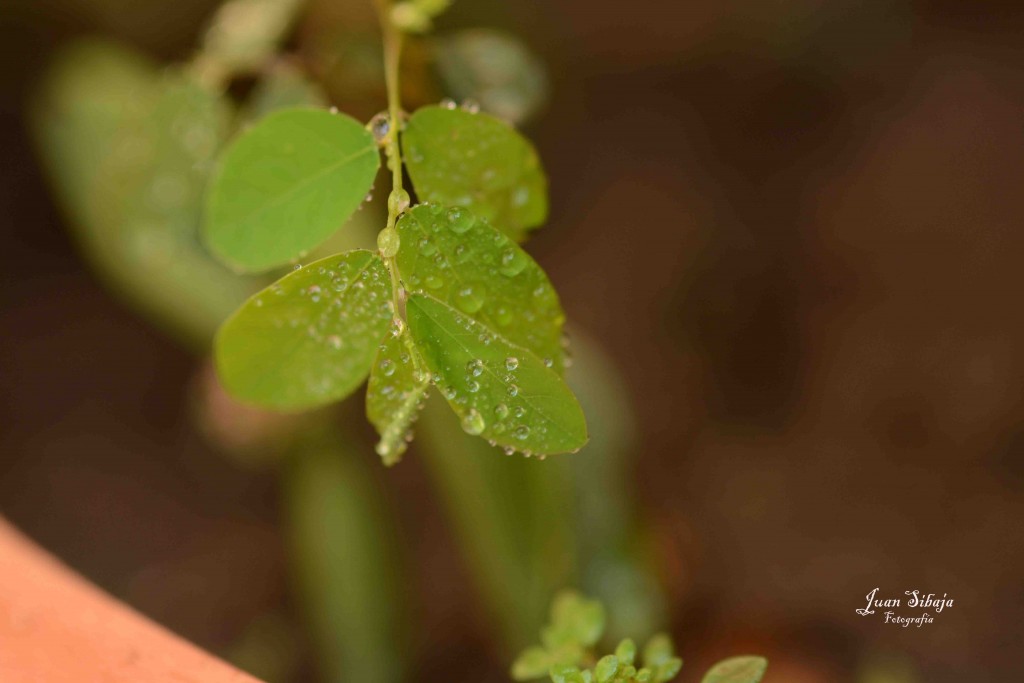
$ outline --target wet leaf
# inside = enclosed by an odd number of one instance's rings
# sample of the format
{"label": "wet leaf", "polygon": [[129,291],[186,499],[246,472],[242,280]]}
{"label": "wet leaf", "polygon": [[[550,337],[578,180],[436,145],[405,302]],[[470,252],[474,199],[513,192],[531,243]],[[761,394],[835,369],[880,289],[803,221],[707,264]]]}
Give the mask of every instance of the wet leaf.
{"label": "wet leaf", "polygon": [[509,125],[491,115],[435,106],[420,108],[409,119],[402,138],[404,159],[419,201],[468,208],[477,216],[485,219],[517,241],[521,241],[528,230],[539,225],[546,219],[548,209],[547,182],[533,145]]}
{"label": "wet leaf", "polygon": [[759,683],[764,675],[768,663],[765,658],[754,656],[738,656],[721,661],[710,669],[702,679],[703,683]]}
{"label": "wet leaf", "polygon": [[437,204],[420,205],[405,213],[397,224],[402,247],[397,254],[398,266],[409,291],[423,291],[496,331],[513,344],[527,348],[560,373],[563,367],[562,330],[565,317],[556,293],[545,273],[531,257],[510,239],[483,220],[479,220],[467,209],[458,208],[446,209]]}
{"label": "wet leaf", "polygon": [[438,71],[451,95],[459,100],[476,100],[484,110],[510,122],[521,124],[537,112],[547,98],[549,89],[546,71],[540,59],[515,36],[491,29],[474,28],[437,38],[434,52]]}
{"label": "wet leaf", "polygon": [[386,332],[392,316],[390,280],[383,263],[377,255],[367,251],[354,251],[323,259],[291,273],[250,299],[224,323],[217,336],[215,350],[219,376],[226,389],[241,401],[282,410],[296,410],[319,406],[344,398],[358,387],[369,373],[379,343]]}
{"label": "wet leaf", "polygon": [[392,465],[398,462],[407,447],[407,437],[411,437],[412,424],[416,419],[429,387],[429,374],[425,367],[417,367],[423,362],[417,357],[407,330],[403,325],[394,325],[379,347],[370,373],[366,401],[367,416],[381,437],[376,449],[386,465]]}
{"label": "wet leaf", "polygon": [[357,121],[349,117],[312,109],[290,109],[269,115],[234,141],[224,155],[209,192],[204,229],[207,244],[218,257],[241,271],[261,271],[293,261],[325,240],[348,219],[364,199],[373,182],[380,160],[373,136]]}
{"label": "wet leaf", "polygon": [[481,436],[509,449],[541,455],[574,451],[586,444],[587,434],[584,416],[574,396],[555,371],[549,368],[530,351],[511,342],[498,331],[468,317],[447,304],[423,293],[414,293],[408,298],[407,311],[412,336],[443,395],[461,419],[463,428],[468,433]]}

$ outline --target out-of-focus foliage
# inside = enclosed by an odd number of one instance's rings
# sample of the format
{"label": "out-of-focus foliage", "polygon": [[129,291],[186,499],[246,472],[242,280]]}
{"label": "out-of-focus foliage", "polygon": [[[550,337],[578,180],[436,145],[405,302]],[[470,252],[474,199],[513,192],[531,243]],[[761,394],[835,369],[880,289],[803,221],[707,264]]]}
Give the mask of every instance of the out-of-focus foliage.
{"label": "out-of-focus foliage", "polygon": [[129,49],[106,43],[90,42],[72,45],[56,59],[33,105],[32,123],[47,169],[84,252],[114,291],[188,341],[198,344],[209,338],[218,323],[255,289],[256,281],[237,277],[207,254],[198,239],[203,192],[214,160],[228,129],[232,106],[178,69],[164,70]]}
{"label": "out-of-focus foliage", "polygon": [[197,60],[197,68],[213,82],[221,82],[225,77],[257,71],[276,52],[278,45],[290,28],[297,11],[305,0],[230,0],[221,6],[212,19],[202,39],[200,51]]}
{"label": "out-of-focus foliage", "polygon": [[398,580],[399,570],[388,517],[381,501],[382,493],[356,450],[336,434],[315,434],[294,455],[285,470],[285,490],[289,519],[289,530],[295,577],[319,656],[319,665],[325,681],[388,683],[402,679],[402,588]]}
{"label": "out-of-focus foliage", "polygon": [[457,100],[472,100],[478,102],[483,110],[516,124],[524,123],[535,115],[548,98],[549,85],[543,63],[518,38],[502,32],[483,28],[475,28],[440,36],[435,39],[433,52],[438,73],[447,91]]}
{"label": "out-of-focus foliage", "polygon": [[[628,638],[621,640],[612,653],[598,657],[594,650],[604,631],[605,615],[601,602],[585,598],[574,592],[566,591],[557,595],[552,604],[549,624],[541,630],[541,644],[525,649],[512,665],[511,674],[515,680],[524,681],[549,677],[553,683],[664,683],[675,678],[682,668],[683,660],[676,656],[671,638],[664,634],[656,634],[643,646],[641,660],[636,659],[637,648],[633,640]],[[768,662],[762,657],[740,656],[719,662],[703,677],[703,683],[760,683]]]}

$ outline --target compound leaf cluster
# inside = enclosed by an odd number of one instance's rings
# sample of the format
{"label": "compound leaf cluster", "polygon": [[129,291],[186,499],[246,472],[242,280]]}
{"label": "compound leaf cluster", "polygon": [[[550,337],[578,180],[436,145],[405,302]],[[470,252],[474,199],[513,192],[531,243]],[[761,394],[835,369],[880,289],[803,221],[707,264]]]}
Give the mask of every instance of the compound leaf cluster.
{"label": "compound leaf cluster", "polygon": [[389,153],[389,167],[405,162],[419,205],[397,186],[389,201],[391,220],[378,239],[379,252],[347,252],[300,267],[250,299],[222,326],[214,346],[223,385],[242,401],[282,410],[309,409],[346,398],[368,378],[367,415],[381,436],[377,451],[388,465],[398,461],[412,435],[412,424],[434,385],[470,432],[507,451],[541,456],[577,450],[588,441],[586,423],[578,403],[564,381],[563,312],[557,294],[541,268],[517,243],[547,216],[546,180],[533,146],[507,123],[469,107],[431,106],[415,111],[400,130],[392,130],[390,116],[379,116],[365,126],[344,115],[311,108],[288,109],[266,116],[238,136],[223,154],[208,194],[203,237],[213,253],[234,269],[258,273],[293,262],[328,239],[360,207],[380,167],[380,147]]}
{"label": "compound leaf cluster", "polygon": [[[598,657],[595,649],[604,630],[605,616],[602,604],[569,591],[557,595],[551,608],[550,623],[541,631],[541,644],[525,649],[512,665],[510,673],[516,681],[527,681],[548,678],[554,683],[663,683],[673,680],[681,670],[683,662],[675,653],[671,639],[666,634],[657,634],[647,641],[638,659],[636,645],[632,639],[623,639],[611,653]],[[768,663],[763,657],[739,656],[719,662],[703,677],[703,683],[760,683]]]}

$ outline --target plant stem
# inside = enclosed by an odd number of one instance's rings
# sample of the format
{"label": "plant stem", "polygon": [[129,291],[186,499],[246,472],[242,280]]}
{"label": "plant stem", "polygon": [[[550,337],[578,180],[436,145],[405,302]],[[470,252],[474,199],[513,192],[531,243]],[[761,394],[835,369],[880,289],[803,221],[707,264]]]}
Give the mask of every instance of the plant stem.
{"label": "plant stem", "polygon": [[[385,151],[389,167],[392,172],[392,194],[397,193],[403,189],[403,173],[401,153],[399,141],[399,130],[401,126],[400,73],[400,62],[403,36],[390,20],[391,0],[374,0],[382,33],[385,77],[387,94],[389,123],[387,136],[385,140]],[[394,308],[396,316],[400,316],[400,276],[394,255],[384,259],[391,276]],[[395,229],[398,213],[389,197],[387,224],[385,230]]]}

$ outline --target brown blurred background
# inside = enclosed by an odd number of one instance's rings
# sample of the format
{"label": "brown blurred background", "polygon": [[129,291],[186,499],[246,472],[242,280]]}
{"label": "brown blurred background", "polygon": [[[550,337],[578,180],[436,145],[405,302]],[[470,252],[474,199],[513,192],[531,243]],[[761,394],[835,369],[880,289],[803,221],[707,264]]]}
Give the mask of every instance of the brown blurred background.
{"label": "brown blurred background", "polygon": [[[624,373],[641,424],[635,486],[651,521],[669,594],[672,624],[690,668],[742,649],[765,652],[773,662],[767,681],[853,681],[870,657],[905,657],[925,681],[1018,681],[1024,673],[1024,531],[1024,314],[1024,230],[1024,5],[1003,1],[820,0],[462,2],[445,21],[499,24],[524,37],[548,62],[553,81],[550,104],[529,128],[550,173],[554,213],[529,246],[550,274],[574,323],[602,342]],[[196,431],[186,406],[199,363],[110,297],[80,260],[44,181],[24,123],[27,97],[55,48],[84,33],[114,36],[165,60],[185,57],[213,3],[207,0],[8,0],[0,12],[0,149],[0,269],[0,512],[95,582],[201,645],[221,654],[250,645],[254,624],[290,615],[272,479],[214,455]],[[381,474],[409,545],[414,614],[417,680],[502,680],[503,667],[469,617],[477,608],[414,450],[401,466]],[[915,588],[956,599],[932,624],[905,630],[854,614],[874,586],[896,596]]]}

